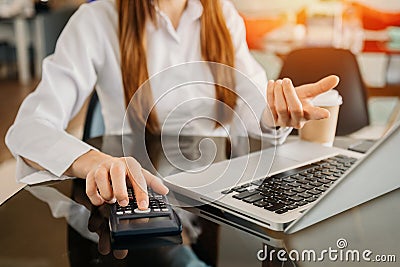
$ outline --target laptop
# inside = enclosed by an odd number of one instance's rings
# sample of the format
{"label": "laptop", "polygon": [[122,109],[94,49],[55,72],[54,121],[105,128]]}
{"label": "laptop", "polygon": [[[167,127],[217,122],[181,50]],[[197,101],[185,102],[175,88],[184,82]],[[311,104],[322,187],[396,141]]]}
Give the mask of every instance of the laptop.
{"label": "laptop", "polygon": [[374,198],[398,188],[400,183],[398,176],[400,172],[400,166],[395,162],[398,157],[400,142],[400,123],[397,123],[390,131],[365,154],[333,147],[327,147],[313,143],[302,141],[289,142],[276,148],[270,148],[236,158],[215,163],[205,168],[177,173],[164,178],[164,182],[178,198],[194,200],[192,203],[205,204],[217,208],[250,222],[266,228],[287,233],[293,233]]}

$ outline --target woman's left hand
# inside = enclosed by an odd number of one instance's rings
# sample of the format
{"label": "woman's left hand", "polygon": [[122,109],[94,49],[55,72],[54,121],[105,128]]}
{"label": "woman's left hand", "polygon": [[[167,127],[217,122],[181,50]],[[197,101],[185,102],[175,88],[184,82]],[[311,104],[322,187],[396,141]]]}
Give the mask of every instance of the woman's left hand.
{"label": "woman's left hand", "polygon": [[318,81],[319,82],[302,85],[295,88],[290,79],[286,78],[282,80],[273,81],[269,81],[267,87],[267,100],[270,110],[268,108],[264,111],[263,118],[263,123],[269,127],[274,127],[278,126],[283,127],[293,127],[297,129],[302,128],[305,123],[309,120],[317,120],[327,118],[330,116],[329,111],[323,108],[313,106],[310,101],[318,95],[336,87],[339,82],[339,78],[334,75],[330,75]]}

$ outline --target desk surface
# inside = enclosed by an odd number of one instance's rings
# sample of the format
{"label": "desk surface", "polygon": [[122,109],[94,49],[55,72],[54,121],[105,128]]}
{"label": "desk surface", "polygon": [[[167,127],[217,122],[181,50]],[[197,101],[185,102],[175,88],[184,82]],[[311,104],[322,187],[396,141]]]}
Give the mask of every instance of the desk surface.
{"label": "desk surface", "polygon": [[[126,251],[115,251],[111,254],[106,215],[107,207],[93,208],[85,196],[83,180],[64,181],[29,187],[15,195],[0,207],[0,266],[167,266],[243,266],[322,266],[318,259],[324,249],[324,266],[356,265],[361,266],[380,266],[376,261],[367,263],[362,258],[363,253],[372,260],[380,258],[389,261],[398,261],[381,263],[382,266],[397,266],[400,259],[400,232],[397,228],[400,224],[400,190],[394,191],[306,229],[295,234],[289,235],[264,229],[218,211],[209,207],[192,208],[184,217],[183,223],[186,230],[183,240],[185,245],[176,244],[162,247],[155,243],[145,248],[133,247]],[[114,155],[122,155],[121,137],[111,136],[91,140],[92,144]],[[153,161],[160,153],[159,142],[150,140],[148,154]],[[223,138],[213,138],[221,155],[232,151]],[[299,257],[299,261],[280,262],[277,257],[279,251],[286,251],[294,258]],[[268,255],[273,255],[272,260],[260,261],[257,256],[262,249],[266,250]],[[200,139],[191,138],[189,143],[195,151]],[[260,147],[260,142],[251,141],[251,151]],[[132,140],[125,140],[127,144],[133,147]],[[309,251],[315,251],[317,260],[313,262],[313,252]],[[381,177],[369,177],[369,179],[384,179]],[[360,262],[356,261],[357,252],[360,257]],[[154,165],[161,169],[162,164]],[[347,245],[344,249],[337,248]]]}

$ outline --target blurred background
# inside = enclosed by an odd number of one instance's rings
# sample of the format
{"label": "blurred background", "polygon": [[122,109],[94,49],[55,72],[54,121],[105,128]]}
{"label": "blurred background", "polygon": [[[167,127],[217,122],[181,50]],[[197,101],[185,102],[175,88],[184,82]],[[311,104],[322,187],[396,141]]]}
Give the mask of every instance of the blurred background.
{"label": "blurred background", "polygon": [[[353,120],[360,118],[354,134],[359,138],[375,139],[381,136],[388,122],[392,120],[399,110],[400,82],[400,0],[395,0],[232,0],[246,23],[247,41],[253,55],[265,69],[269,79],[276,79],[280,77],[291,77],[295,83],[316,80],[324,68],[325,72],[340,74],[342,79],[340,92],[345,95],[344,100],[349,109],[342,109],[342,116],[353,114]],[[58,36],[71,15],[85,0],[0,0],[0,173],[12,173],[14,162],[4,143],[5,133],[13,121],[21,101],[32,91],[40,80],[42,59],[53,52]],[[69,124],[68,131],[79,137],[81,137],[86,108]],[[346,128],[342,133],[347,134],[355,129]]]}

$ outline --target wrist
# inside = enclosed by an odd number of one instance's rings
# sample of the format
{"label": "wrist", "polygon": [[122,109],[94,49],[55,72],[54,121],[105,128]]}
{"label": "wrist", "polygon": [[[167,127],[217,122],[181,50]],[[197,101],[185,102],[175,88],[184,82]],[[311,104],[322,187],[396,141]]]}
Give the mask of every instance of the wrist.
{"label": "wrist", "polygon": [[273,117],[273,116],[268,108],[265,108],[264,112],[263,112],[261,117],[260,122],[261,129],[275,129],[280,127],[276,127],[274,118]]}
{"label": "wrist", "polygon": [[80,178],[86,178],[87,174],[93,169],[95,168],[103,162],[111,158],[113,158],[112,157],[102,152],[95,150],[90,150],[76,159],[71,165],[69,169],[67,170],[65,174],[69,176]]}

